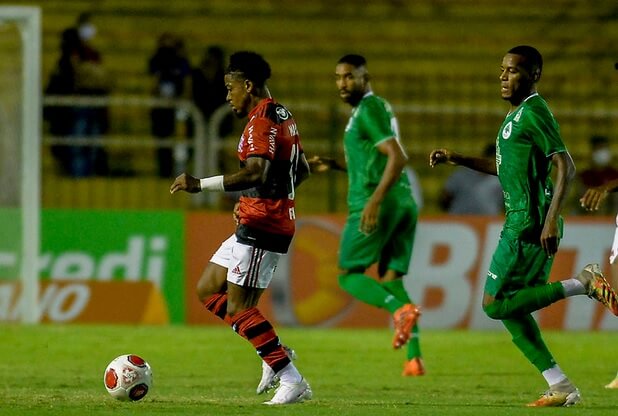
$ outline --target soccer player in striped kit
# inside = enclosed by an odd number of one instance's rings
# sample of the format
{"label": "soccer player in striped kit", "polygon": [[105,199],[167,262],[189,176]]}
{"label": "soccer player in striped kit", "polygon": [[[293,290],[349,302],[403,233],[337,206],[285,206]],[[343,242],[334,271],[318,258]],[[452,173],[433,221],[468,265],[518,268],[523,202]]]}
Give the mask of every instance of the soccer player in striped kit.
{"label": "soccer player in striped kit", "polygon": [[275,376],[281,381],[273,398],[265,403],[274,405],[298,402],[312,398],[311,387],[295,367],[270,322],[266,320],[257,307],[261,294],[268,287],[279,259],[287,251],[295,230],[294,196],[296,187],[309,176],[309,167],[304,155],[295,121],[290,112],[272,98],[266,83],[271,73],[269,65],[259,54],[243,51],[232,54],[225,75],[228,102],[236,116],[249,119],[238,144],[240,167],[238,172],[199,179],[187,174],[178,175],[169,191],[174,193],[182,190],[193,193],[203,191],[240,191],[241,197],[233,212],[237,225],[235,234],[222,243],[206,267],[198,284],[198,296],[205,308],[232,326],[237,333],[251,343],[265,364],[272,382]]}
{"label": "soccer player in striped kit", "polygon": [[[557,364],[542,338],[540,330],[531,313],[569,296],[586,295],[602,303],[618,316],[618,305],[615,294],[603,276],[598,264],[589,264],[575,277],[556,282],[548,283],[551,267],[561,238],[563,222],[560,213],[568,192],[568,187],[575,174],[575,166],[561,138],[558,125],[545,101],[537,92],[536,85],[541,76],[543,62],[541,54],[533,47],[524,45],[511,48],[502,60],[500,78],[502,98],[511,105],[496,138],[496,159],[465,156],[447,149],[436,149],[430,153],[430,166],[446,163],[463,166],[492,175],[497,175],[503,188],[505,204],[505,222],[488,271],[484,290],[483,309],[490,318],[500,320],[512,336],[513,343],[541,373],[550,388],[538,399],[527,405],[535,407],[556,406],[570,406],[580,401],[580,393]],[[551,178],[552,165],[557,168],[555,186]]]}

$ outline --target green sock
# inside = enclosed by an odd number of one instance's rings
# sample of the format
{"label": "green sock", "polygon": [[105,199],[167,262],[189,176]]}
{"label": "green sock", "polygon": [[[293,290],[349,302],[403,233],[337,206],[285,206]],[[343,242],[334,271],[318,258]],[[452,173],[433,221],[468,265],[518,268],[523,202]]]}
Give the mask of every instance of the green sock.
{"label": "green sock", "polygon": [[526,315],[543,308],[565,297],[563,285],[559,282],[550,283],[550,284],[522,289],[511,296],[507,298],[494,300],[491,304],[484,306],[484,310],[489,317],[493,319],[503,320]]}
{"label": "green sock", "polygon": [[556,363],[553,357],[542,338],[538,325],[532,316],[529,314],[519,318],[503,320],[503,324],[512,336],[512,341],[531,363],[541,372],[553,367]]}
{"label": "green sock", "polygon": [[357,299],[370,305],[385,309],[393,313],[405,304],[398,299],[393,294],[388,291],[376,280],[361,273],[349,273],[351,274],[340,275],[338,278],[340,286],[347,292]]}
{"label": "green sock", "polygon": [[418,324],[415,324],[411,331],[412,335],[410,339],[408,344],[407,355],[408,360],[415,358],[421,358],[422,356],[420,345],[420,337]]}
{"label": "green sock", "polygon": [[[413,303],[405,289],[402,279],[395,279],[387,282],[383,282],[382,286],[396,297],[400,301],[404,303]],[[419,329],[418,324],[415,324],[411,331],[412,335],[408,344],[407,353],[407,359],[409,360],[418,357],[422,357],[420,346]]]}
{"label": "green sock", "polygon": [[406,290],[403,283],[403,279],[400,278],[381,283],[384,288],[396,297],[399,301],[406,303],[412,303]]}

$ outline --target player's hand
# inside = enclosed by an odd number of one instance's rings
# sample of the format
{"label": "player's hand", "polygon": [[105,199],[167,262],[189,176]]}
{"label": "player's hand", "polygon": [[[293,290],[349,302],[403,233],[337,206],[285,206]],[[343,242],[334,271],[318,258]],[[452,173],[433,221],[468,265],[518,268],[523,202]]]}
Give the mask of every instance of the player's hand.
{"label": "player's hand", "polygon": [[380,204],[376,202],[370,198],[362,211],[360,220],[359,231],[364,234],[368,235],[376,231],[378,224],[378,217],[380,209]]}
{"label": "player's hand", "polygon": [[437,165],[446,163],[451,164],[455,164],[452,159],[454,153],[448,149],[443,148],[441,149],[436,149],[431,152],[429,158],[429,164],[432,168]]}
{"label": "player's hand", "polygon": [[332,159],[319,156],[317,155],[307,159],[310,169],[311,173],[321,173],[330,170],[332,165],[333,161]]}
{"label": "player's hand", "polygon": [[557,223],[554,221],[546,221],[543,228],[541,235],[540,240],[541,245],[548,257],[555,255],[558,250],[559,240],[559,236]]}
{"label": "player's hand", "polygon": [[197,193],[201,191],[200,183],[199,179],[185,173],[183,173],[176,178],[173,183],[170,187],[170,193],[173,194],[179,191],[183,190],[190,193]]}
{"label": "player's hand", "polygon": [[599,209],[600,205],[607,197],[609,193],[603,185],[598,187],[592,188],[587,189],[584,194],[579,200],[581,207],[589,211],[595,211]]}
{"label": "player's hand", "polygon": [[236,226],[240,225],[239,224],[240,219],[239,218],[239,206],[240,206],[239,202],[236,202],[233,208],[233,218]]}

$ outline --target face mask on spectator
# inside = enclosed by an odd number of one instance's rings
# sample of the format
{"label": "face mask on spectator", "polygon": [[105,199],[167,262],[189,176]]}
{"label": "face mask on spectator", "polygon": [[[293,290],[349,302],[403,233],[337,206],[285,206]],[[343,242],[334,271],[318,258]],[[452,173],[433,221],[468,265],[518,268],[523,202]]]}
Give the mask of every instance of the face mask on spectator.
{"label": "face mask on spectator", "polygon": [[93,24],[89,23],[82,24],[84,25],[79,26],[78,31],[80,39],[84,41],[87,41],[91,39],[95,36],[96,32],[96,28]]}
{"label": "face mask on spectator", "polygon": [[592,159],[595,164],[599,166],[606,166],[610,163],[611,159],[611,154],[610,149],[599,149],[601,150],[596,150],[592,155]]}

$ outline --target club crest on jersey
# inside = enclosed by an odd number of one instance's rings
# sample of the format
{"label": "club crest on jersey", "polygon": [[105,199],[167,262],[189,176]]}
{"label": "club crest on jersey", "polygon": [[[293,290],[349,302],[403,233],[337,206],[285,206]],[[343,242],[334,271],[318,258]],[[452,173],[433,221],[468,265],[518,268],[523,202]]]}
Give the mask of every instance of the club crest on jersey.
{"label": "club crest on jersey", "polygon": [[276,111],[277,115],[283,120],[287,120],[289,118],[289,114],[287,110],[284,108],[280,106],[278,106],[275,111]]}
{"label": "club crest on jersey", "polygon": [[512,123],[510,120],[503,129],[502,132],[502,138],[506,140],[509,139],[510,136],[512,131]]}

